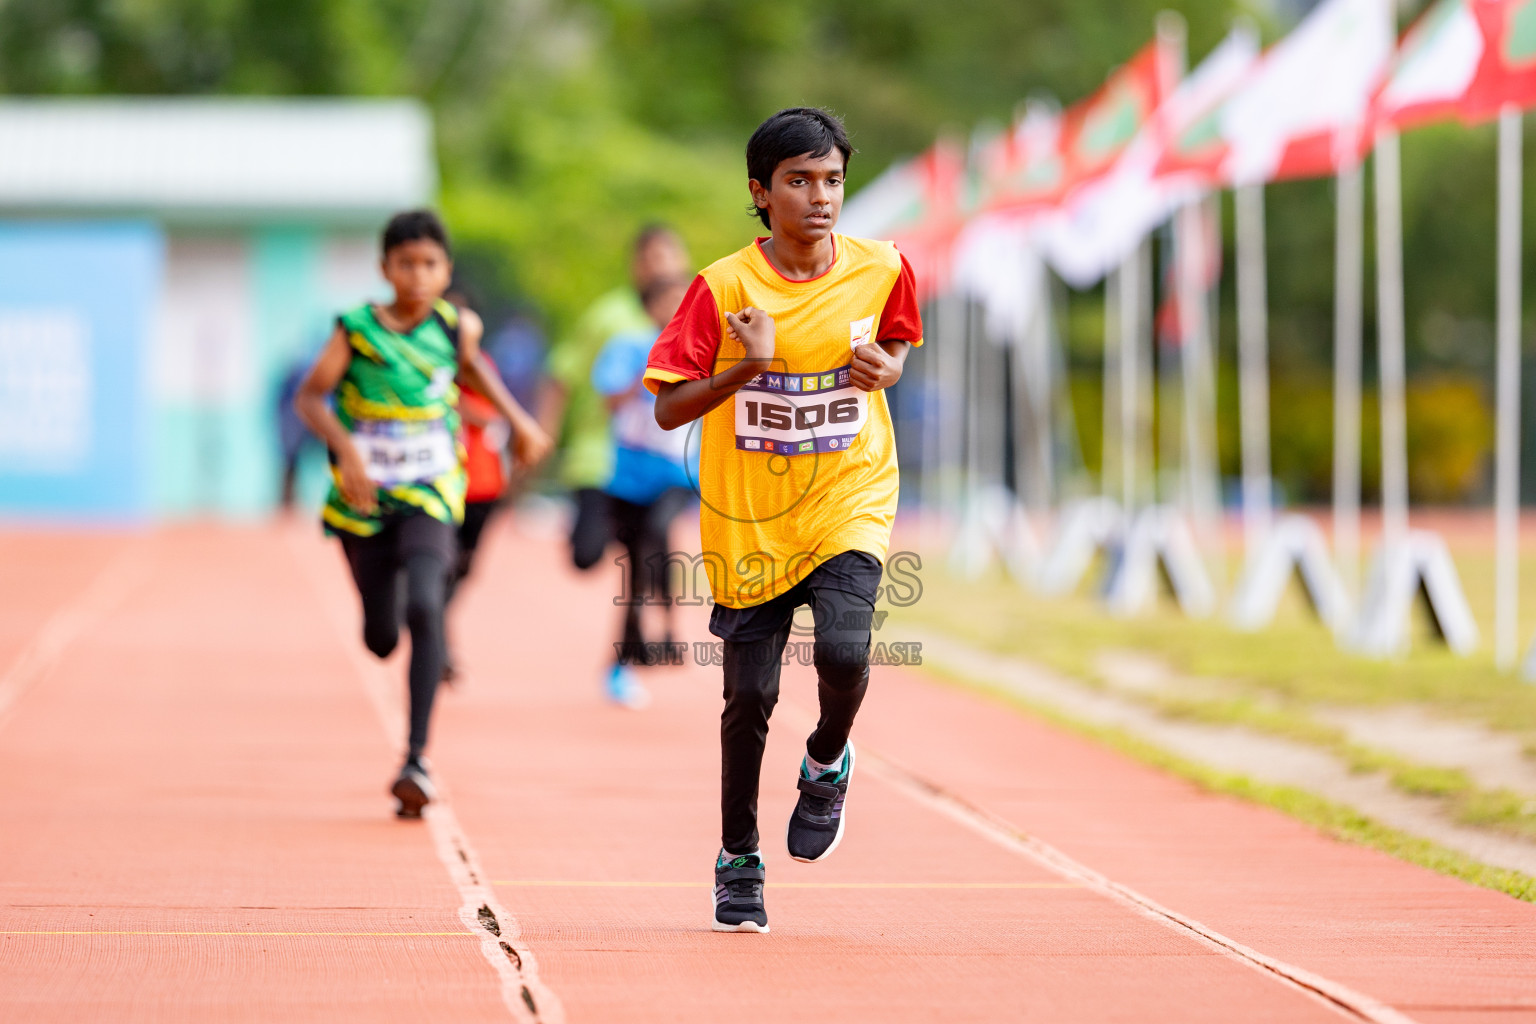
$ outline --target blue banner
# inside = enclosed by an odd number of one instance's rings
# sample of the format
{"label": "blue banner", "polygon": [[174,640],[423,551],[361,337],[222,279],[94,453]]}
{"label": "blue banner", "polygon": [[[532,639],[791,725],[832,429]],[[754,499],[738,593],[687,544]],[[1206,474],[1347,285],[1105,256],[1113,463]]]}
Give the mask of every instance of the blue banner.
{"label": "blue banner", "polygon": [[148,373],[146,363],[161,287],[165,245],[157,227],[143,222],[53,223],[39,221],[0,223],[0,516],[32,520],[126,521],[146,518],[149,513]]}

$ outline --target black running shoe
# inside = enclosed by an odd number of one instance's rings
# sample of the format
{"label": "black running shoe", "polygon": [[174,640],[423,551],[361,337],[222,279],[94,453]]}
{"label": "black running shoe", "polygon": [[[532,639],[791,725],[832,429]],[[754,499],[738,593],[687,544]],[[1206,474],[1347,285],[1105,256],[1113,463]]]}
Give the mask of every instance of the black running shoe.
{"label": "black running shoe", "polygon": [[715,871],[713,930],[723,932],[735,931],[765,933],[770,932],[763,897],[765,871],[761,856],[749,855],[730,858],[722,851],[717,860]]}
{"label": "black running shoe", "polygon": [[855,759],[853,743],[846,744],[842,763],[837,770],[824,773],[814,780],[808,778],[804,761],[796,784],[801,794],[788,825],[786,841],[789,854],[793,859],[804,862],[816,862],[830,855],[840,843],[845,823],[845,801]]}
{"label": "black running shoe", "polygon": [[422,809],[435,798],[436,792],[428,774],[424,760],[410,757],[405,763],[391,788],[391,793],[399,802],[396,812],[397,817],[404,819],[419,819],[422,815]]}

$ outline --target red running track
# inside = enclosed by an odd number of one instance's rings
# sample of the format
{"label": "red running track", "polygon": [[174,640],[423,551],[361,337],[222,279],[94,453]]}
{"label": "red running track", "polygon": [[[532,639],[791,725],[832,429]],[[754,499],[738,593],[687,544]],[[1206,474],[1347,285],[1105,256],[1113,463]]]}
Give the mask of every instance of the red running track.
{"label": "red running track", "polygon": [[[794,864],[781,849],[796,764],[815,695],[808,669],[790,667],[766,762],[763,802],[772,935],[708,932],[710,866],[717,841],[719,671],[692,665],[646,673],[656,704],[639,714],[604,706],[598,686],[614,624],[617,571],[575,577],[555,539],[496,529],[452,629],[467,678],[441,699],[432,755],[449,800],[427,823],[396,823],[384,790],[397,760],[402,663],[373,664],[360,650],[356,606],[337,551],[308,529],[189,529],[139,536],[0,534],[0,775],[9,799],[0,837],[0,1021],[808,1021],[1536,1021],[1536,908],[1319,835],[1281,814],[1208,793],[1003,706],[904,669],[878,668],[855,735],[862,751],[844,844],[824,865]],[[695,614],[684,638],[709,639]]]}

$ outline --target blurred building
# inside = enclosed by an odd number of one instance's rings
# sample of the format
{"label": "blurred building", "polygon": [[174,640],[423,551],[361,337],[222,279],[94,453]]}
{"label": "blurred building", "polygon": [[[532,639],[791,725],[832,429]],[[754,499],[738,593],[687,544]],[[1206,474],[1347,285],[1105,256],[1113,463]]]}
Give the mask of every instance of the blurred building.
{"label": "blurred building", "polygon": [[31,519],[134,520],[210,515],[239,518],[263,515],[276,504],[280,483],[276,397],[284,376],[318,348],[338,310],[385,293],[378,271],[378,233],[389,213],[429,202],[437,188],[429,116],[416,102],[198,99],[0,100],[0,516]]}

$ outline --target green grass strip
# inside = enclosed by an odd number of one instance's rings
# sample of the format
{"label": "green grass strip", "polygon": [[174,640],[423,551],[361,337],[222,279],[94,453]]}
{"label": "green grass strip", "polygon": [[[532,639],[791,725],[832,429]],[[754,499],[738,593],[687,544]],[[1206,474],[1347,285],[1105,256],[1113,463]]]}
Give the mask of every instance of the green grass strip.
{"label": "green grass strip", "polygon": [[1518,871],[1486,865],[1459,852],[1381,824],[1358,811],[1294,787],[1256,782],[1244,776],[1220,771],[1173,754],[1121,728],[1092,725],[1072,717],[1051,706],[1028,699],[1004,688],[982,682],[928,661],[924,666],[931,678],[981,694],[1106,745],[1141,762],[1171,773],[1212,792],[1234,796],[1277,809],[1332,837],[1379,850],[1410,863],[1536,904],[1536,878]]}

